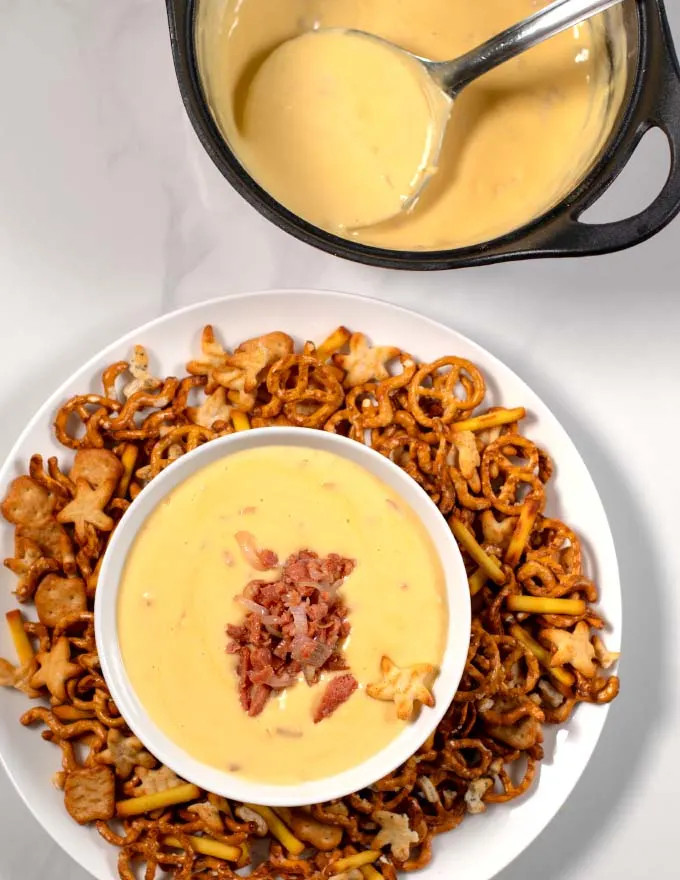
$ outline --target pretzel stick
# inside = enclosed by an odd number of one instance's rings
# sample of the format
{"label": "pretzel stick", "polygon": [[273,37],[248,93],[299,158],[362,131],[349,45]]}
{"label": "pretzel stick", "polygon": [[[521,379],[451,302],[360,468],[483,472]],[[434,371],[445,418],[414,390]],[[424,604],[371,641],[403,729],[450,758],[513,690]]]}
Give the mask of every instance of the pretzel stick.
{"label": "pretzel stick", "polygon": [[333,870],[339,873],[348,872],[353,869],[371,864],[376,861],[381,855],[381,851],[367,850],[340,859],[333,864]]}
{"label": "pretzel stick", "polygon": [[276,837],[291,854],[298,855],[302,853],[305,848],[304,843],[294,836],[282,820],[268,807],[247,803],[245,806],[257,813],[264,819],[270,832]]}
{"label": "pretzel stick", "polygon": [[149,795],[143,795],[118,802],[116,806],[116,813],[121,819],[164,808],[199,798],[201,793],[197,786],[188,783]]}
{"label": "pretzel stick", "polygon": [[34,653],[33,648],[24,628],[24,619],[20,610],[15,609],[6,613],[6,619],[20,665],[23,666],[31,662],[34,657]]}
{"label": "pretzel stick", "polygon": [[139,450],[135,444],[126,444],[121,458],[121,462],[124,468],[124,471],[120,479],[115,493],[115,497],[124,499],[127,494],[134,471],[138,456]]}
{"label": "pretzel stick", "polygon": [[473,559],[487,574],[496,584],[500,585],[504,584],[506,579],[505,575],[497,562],[488,555],[478,543],[472,534],[462,521],[453,516],[449,522],[451,530],[458,541]]}
{"label": "pretzel stick", "polygon": [[232,420],[234,427],[237,432],[241,432],[250,429],[251,425],[247,414],[243,412],[234,411],[236,412],[232,412]]}
{"label": "pretzel stick", "polygon": [[532,652],[539,661],[560,684],[570,687],[574,684],[575,678],[570,672],[562,667],[551,667],[551,653],[537,642],[519,625],[511,625],[510,632],[515,638]]}
{"label": "pretzel stick", "polygon": [[519,562],[532,531],[537,517],[542,507],[542,498],[532,494],[526,501],[521,510],[505,555],[505,562],[514,568]]}
{"label": "pretzel stick", "polygon": [[[227,861],[238,861],[242,855],[242,848],[239,846],[233,846],[225,844],[208,837],[187,836],[193,850],[197,853]],[[180,849],[184,848],[179,840],[173,836],[168,836],[163,839],[163,843],[167,846],[174,848]]]}
{"label": "pretzel stick", "polygon": [[586,610],[586,604],[584,600],[561,599],[516,595],[512,595],[507,598],[506,603],[508,610],[516,612],[544,614],[561,614],[577,616],[583,615]]}
{"label": "pretzel stick", "polygon": [[482,588],[488,579],[488,574],[484,569],[480,567],[468,578],[471,597],[476,595]]}
{"label": "pretzel stick", "polygon": [[463,431],[480,431],[485,429],[514,423],[526,417],[526,410],[522,407],[512,409],[490,412],[471,418],[451,423],[450,428],[452,433],[457,433]]}

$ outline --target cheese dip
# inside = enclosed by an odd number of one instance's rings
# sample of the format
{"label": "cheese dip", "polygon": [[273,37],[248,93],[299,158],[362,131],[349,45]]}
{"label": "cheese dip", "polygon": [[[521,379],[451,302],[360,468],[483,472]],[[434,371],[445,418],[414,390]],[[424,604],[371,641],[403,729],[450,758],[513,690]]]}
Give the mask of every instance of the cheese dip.
{"label": "cheese dip", "polygon": [[[398,667],[442,663],[448,620],[444,576],[439,557],[420,520],[400,496],[359,465],[328,452],[304,448],[271,446],[239,452],[206,466],[175,488],[146,520],[129,553],[120,584],[117,619],[122,658],[133,688],[151,719],[179,747],[206,764],[256,780],[282,784],[320,779],[353,767],[380,751],[405,728],[392,703],[369,698],[365,687],[380,678],[381,659],[387,655]],[[343,647],[346,662],[359,687],[332,715],[315,725],[313,715],[326,686],[336,673],[324,672],[319,683],[309,688],[303,679],[273,694],[259,714],[252,718],[240,705],[236,656],[227,652],[226,626],[241,622],[245,610],[237,599],[251,580],[275,577],[274,573],[254,570],[237,537],[245,532],[254,536],[259,547],[275,551],[280,561],[307,548],[324,557],[335,553],[355,563],[339,590],[352,629]]]}

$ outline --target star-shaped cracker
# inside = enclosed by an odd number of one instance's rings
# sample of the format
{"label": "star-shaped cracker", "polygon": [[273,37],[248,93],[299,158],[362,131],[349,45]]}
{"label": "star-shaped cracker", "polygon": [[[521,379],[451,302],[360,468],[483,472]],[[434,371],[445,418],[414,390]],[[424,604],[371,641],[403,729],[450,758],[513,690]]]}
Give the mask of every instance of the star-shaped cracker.
{"label": "star-shaped cracker", "polygon": [[551,666],[556,667],[567,663],[587,678],[592,678],[595,674],[596,668],[593,662],[595,651],[590,641],[590,629],[586,621],[580,621],[576,626],[573,633],[558,628],[541,630],[541,635],[555,646],[556,650],[551,659]]}
{"label": "star-shaped cracker", "polygon": [[69,641],[66,636],[61,636],[53,645],[50,651],[40,652],[35,656],[40,667],[31,680],[32,688],[47,687],[51,695],[60,703],[66,701],[66,681],[82,673],[82,668],[77,664],[70,662],[71,650]]}
{"label": "star-shaped cracker", "polygon": [[408,815],[382,810],[375,812],[372,817],[380,824],[380,829],[372,844],[372,848],[378,850],[389,845],[393,856],[397,861],[404,862],[409,858],[411,846],[417,844],[420,838],[416,831],[411,830]]}
{"label": "star-shaped cracker", "polygon": [[395,703],[398,718],[405,721],[410,719],[413,714],[416,701],[432,708],[435,704],[434,696],[426,683],[436,674],[436,668],[430,664],[418,664],[404,668],[398,667],[388,656],[383,656],[381,662],[382,682],[367,684],[366,692],[370,697]]}
{"label": "star-shaped cracker", "polygon": [[332,362],[346,372],[344,383],[345,387],[350,388],[376,380],[377,381],[389,378],[389,373],[386,364],[400,355],[400,349],[392,346],[381,346],[371,347],[366,336],[361,333],[354,333],[349,339],[349,354],[335,354]]}
{"label": "star-shaped cracker", "polygon": [[152,755],[145,750],[140,740],[135,736],[125,737],[118,729],[109,729],[107,737],[107,748],[97,756],[97,761],[102,764],[113,765],[117,776],[123,779],[129,778],[135,767],[150,769],[154,767],[156,762]]}
{"label": "star-shaped cracker", "polygon": [[261,379],[263,371],[275,361],[293,352],[294,346],[292,338],[283,332],[276,331],[259,337],[248,340],[238,346],[233,355],[227,355],[224,359],[224,369],[220,368],[214,371],[213,375],[216,381],[222,385],[233,390],[242,390],[248,393],[255,391]]}
{"label": "star-shaped cracker", "polygon": [[144,347],[140,345],[136,345],[129,363],[128,370],[133,377],[131,381],[123,387],[123,395],[128,398],[139,391],[151,392],[160,389],[163,383],[161,379],[152,376],[148,368],[149,364],[147,352]]}
{"label": "star-shaped cracker", "polygon": [[101,531],[112,531],[114,521],[104,510],[115,490],[123,471],[123,466],[115,454],[105,449],[87,449],[77,451],[70,477],[74,483],[76,491],[74,499],[61,510],[56,517],[60,524],[73,523],[79,542],[84,543],[86,539],[86,523],[90,524]]}

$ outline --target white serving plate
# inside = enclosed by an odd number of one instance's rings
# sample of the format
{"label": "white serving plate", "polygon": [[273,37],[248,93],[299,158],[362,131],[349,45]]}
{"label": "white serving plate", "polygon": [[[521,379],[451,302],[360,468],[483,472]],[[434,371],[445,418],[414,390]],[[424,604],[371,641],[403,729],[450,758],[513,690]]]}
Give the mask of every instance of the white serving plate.
{"label": "white serving plate", "polygon": [[[340,323],[365,333],[376,343],[395,345],[426,361],[451,353],[474,361],[486,375],[489,405],[524,406],[529,412],[524,431],[549,451],[556,464],[556,475],[550,485],[547,511],[568,522],[583,539],[586,569],[600,587],[601,607],[611,627],[607,637],[608,648],[618,650],[621,639],[621,593],[615,551],[606,515],[592,478],[572,441],[550,410],[517,375],[488,352],[455,331],[419,315],[384,302],[342,293],[292,290],[244,294],[195,305],[166,315],[124,336],[87,363],[47,400],[24,430],[0,472],[0,493],[14,476],[25,472],[30,454],[70,456],[52,437],[51,422],[60,404],[73,394],[99,389],[99,376],[105,365],[128,357],[135,342],[147,346],[154,374],[183,375],[185,362],[197,354],[202,325],[212,322],[227,345],[274,330],[285,330],[299,340],[321,341]],[[454,875],[465,880],[489,880],[515,858],[538,836],[568,798],[592,755],[606,719],[608,706],[580,705],[567,726],[546,729],[546,757],[537,780],[528,796],[507,805],[490,807],[484,815],[468,817],[458,829],[435,840],[433,861],[420,875],[427,880],[446,880]],[[93,829],[77,826],[64,810],[63,795],[49,781],[62,760],[59,750],[43,742],[37,730],[26,731],[17,721],[29,702],[18,691],[0,693],[0,757],[14,785],[39,822],[72,858],[99,880],[118,880],[115,849],[106,844]],[[13,608],[13,575],[0,570],[0,612]],[[12,528],[0,522],[0,559],[13,554]],[[13,648],[5,626],[0,626],[0,656],[13,657]]]}

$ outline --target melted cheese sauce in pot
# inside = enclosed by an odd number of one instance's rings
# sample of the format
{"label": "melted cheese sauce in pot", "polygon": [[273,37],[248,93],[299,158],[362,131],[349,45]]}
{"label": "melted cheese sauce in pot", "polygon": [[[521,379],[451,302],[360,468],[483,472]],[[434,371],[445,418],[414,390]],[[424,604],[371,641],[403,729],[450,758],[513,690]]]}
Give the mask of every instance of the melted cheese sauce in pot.
{"label": "melted cheese sauce in pot", "polygon": [[[318,226],[366,244],[405,250],[437,250],[479,243],[518,228],[549,209],[575,186],[600,152],[622,100],[626,71],[611,72],[603,15],[559,35],[481,78],[465,89],[454,104],[435,177],[411,212],[386,222],[364,225],[361,217],[380,217],[386,192],[380,185],[394,168],[419,169],[414,155],[426,129],[416,73],[409,79],[357,51],[332,47],[315,59],[309,51],[289,51],[276,59],[276,75],[266,69],[269,57],[286,41],[317,28],[356,28],[384,38],[420,56],[442,61],[459,56],[549,2],[542,0],[200,0],[196,36],[199,64],[206,96],[218,126],[247,171],[282,204]],[[377,82],[392,75],[396,86],[391,92],[380,89],[382,111],[370,113],[358,126],[356,112],[348,114],[340,92],[364,81],[363,101],[369,101]],[[359,186],[375,168],[373,187]],[[391,196],[403,194],[399,179]],[[402,138],[394,137],[394,127],[401,128]]]}
{"label": "melted cheese sauce in pot", "polygon": [[420,189],[441,146],[441,138],[452,103],[434,83],[421,64],[379,40],[339,30],[308,33],[283,44],[266,59],[250,85],[241,129],[253,156],[258,156],[258,178],[265,188],[278,194],[287,207],[323,226],[349,232],[399,216]]}
{"label": "melted cheese sauce in pot", "polygon": [[[380,659],[384,653],[400,666],[442,662],[448,618],[444,578],[439,558],[419,519],[397,494],[358,465],[325,451],[271,447],[241,452],[209,465],[180,484],[147,519],[128,556],[120,588],[117,623],[123,661],[133,687],[152,720],[166,735],[195,758],[218,768],[277,785],[319,779],[355,766],[381,750],[402,731],[404,723],[397,720],[394,704],[368,698],[365,685],[379,679]],[[352,629],[344,651],[359,688],[331,717],[314,725],[312,716],[329,676],[311,688],[301,681],[270,700],[261,714],[251,719],[240,706],[235,656],[226,654],[226,623],[240,623],[245,611],[235,600],[250,580],[267,576],[248,567],[233,536],[242,529],[254,534],[259,547],[274,550],[282,561],[303,547],[325,556],[333,552],[356,560],[356,568],[341,587]]]}

